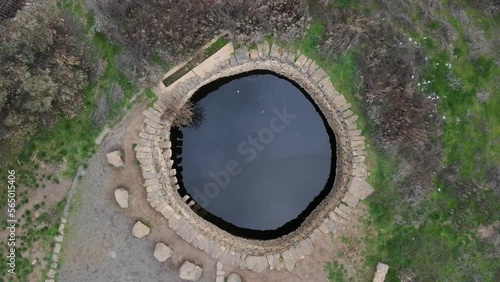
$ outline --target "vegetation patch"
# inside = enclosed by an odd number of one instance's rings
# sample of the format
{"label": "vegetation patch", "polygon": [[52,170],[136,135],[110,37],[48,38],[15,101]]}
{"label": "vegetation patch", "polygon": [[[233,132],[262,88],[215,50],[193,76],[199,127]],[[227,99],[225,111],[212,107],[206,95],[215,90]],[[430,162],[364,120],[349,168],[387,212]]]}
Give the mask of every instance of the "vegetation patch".
{"label": "vegetation patch", "polygon": [[[498,16],[480,20],[486,11],[465,3],[418,2],[410,1],[410,6],[398,2],[380,1],[347,4],[336,1],[330,4],[311,4],[317,22],[312,25],[305,39],[296,43],[308,56],[315,57],[328,70],[335,87],[363,112],[359,122],[368,138],[369,165],[372,169],[370,179],[377,192],[369,201],[371,219],[367,223],[378,231],[377,237],[367,237],[367,264],[373,267],[380,261],[390,264],[388,280],[472,280],[495,281],[500,276],[499,259],[494,250],[499,246],[477,236],[477,230],[496,223],[500,214],[498,176],[498,138],[499,118],[496,110],[500,105],[498,98],[490,93],[498,92],[498,55],[493,52],[496,41],[486,39],[487,35],[497,37]],[[327,268],[327,276],[333,281],[338,278],[333,267],[330,263]]]}

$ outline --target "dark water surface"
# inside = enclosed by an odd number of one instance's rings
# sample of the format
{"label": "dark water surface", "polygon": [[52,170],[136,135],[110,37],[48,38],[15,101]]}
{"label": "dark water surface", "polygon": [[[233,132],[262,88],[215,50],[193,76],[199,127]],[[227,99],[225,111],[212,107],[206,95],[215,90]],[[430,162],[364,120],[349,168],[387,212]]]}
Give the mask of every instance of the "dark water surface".
{"label": "dark water surface", "polygon": [[177,148],[174,152],[177,167],[180,171],[181,195],[188,193],[200,206],[194,206],[198,213],[222,228],[236,235],[259,238],[270,238],[285,234],[296,228],[330,190],[333,184],[335,168],[335,141],[330,128],[326,126],[324,120],[313,104],[299,87],[289,81],[270,73],[254,72],[217,81],[199,90],[193,98],[204,113],[204,122],[197,128],[192,127],[182,128],[172,133],[174,144]]}

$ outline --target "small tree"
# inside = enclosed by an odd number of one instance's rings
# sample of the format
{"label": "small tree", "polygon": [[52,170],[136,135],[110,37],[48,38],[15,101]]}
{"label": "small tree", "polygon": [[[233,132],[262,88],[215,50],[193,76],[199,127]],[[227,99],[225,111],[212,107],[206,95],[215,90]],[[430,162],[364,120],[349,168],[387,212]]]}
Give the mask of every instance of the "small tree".
{"label": "small tree", "polygon": [[34,132],[39,126],[51,126],[55,124],[63,113],[67,117],[71,117],[77,114],[83,103],[83,89],[88,85],[89,75],[91,67],[86,57],[90,57],[85,51],[86,41],[78,36],[82,31],[82,27],[74,22],[66,12],[58,6],[56,0],[47,0],[36,2],[19,10],[15,17],[2,21],[0,25],[0,59],[1,64],[0,73],[0,127],[3,133],[2,138],[9,136],[16,137],[23,140],[25,135]]}

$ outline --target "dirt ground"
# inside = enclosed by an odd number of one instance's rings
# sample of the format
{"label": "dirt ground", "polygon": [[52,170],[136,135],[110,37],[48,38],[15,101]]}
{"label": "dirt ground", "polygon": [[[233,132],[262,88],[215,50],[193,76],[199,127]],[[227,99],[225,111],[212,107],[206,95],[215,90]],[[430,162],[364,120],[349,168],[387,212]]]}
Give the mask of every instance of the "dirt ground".
{"label": "dirt ground", "polygon": [[[39,176],[37,182],[41,187],[36,189],[24,186],[19,186],[18,191],[18,195],[28,190],[27,198],[30,200],[20,207],[16,212],[21,228],[18,228],[18,237],[25,236],[29,229],[24,226],[26,222],[26,218],[22,217],[28,210],[32,211],[32,218],[35,219],[45,212],[49,211],[57,203],[65,198],[67,192],[71,185],[71,181],[60,174],[67,168],[65,163],[58,165],[49,165],[39,162],[35,158],[34,161],[41,165],[37,172]],[[22,256],[29,259],[33,266],[33,270],[28,279],[30,281],[36,281],[40,280],[43,272],[47,267],[48,263],[45,259],[45,255],[52,253],[52,247],[47,243],[39,240],[34,242],[32,248],[28,249]],[[41,179],[40,175],[48,175],[51,174],[59,179],[59,183],[55,183],[53,180]],[[0,232],[0,238],[8,238],[8,229],[3,229]],[[38,204],[40,207],[38,210],[34,211],[34,206]],[[43,202],[45,205],[41,205]]]}
{"label": "dirt ground", "polygon": [[[138,134],[143,126],[142,111],[147,107],[143,103],[135,106],[120,125],[111,131],[93,158],[89,160],[87,170],[78,187],[71,209],[63,245],[61,266],[59,270],[58,281],[69,281],[73,282],[86,281],[181,281],[178,275],[178,269],[186,259],[201,266],[204,270],[201,281],[215,281],[216,273],[215,260],[183,240],[169,228],[165,218],[148,205],[142,177],[132,146],[137,142]],[[361,264],[360,256],[362,244],[351,244],[347,246],[343,237],[350,236],[358,237],[363,231],[363,226],[355,222],[365,211],[364,205],[360,205],[353,213],[353,219],[345,226],[332,235],[323,235],[314,243],[316,252],[298,263],[293,274],[285,271],[267,270],[260,274],[249,271],[224,267],[227,276],[231,271],[240,274],[244,281],[301,281],[327,281],[324,267],[327,262],[335,260],[345,264],[348,273],[354,276],[356,270]],[[154,245],[158,242],[164,242],[174,250],[174,256],[166,262],[160,263],[153,256]],[[108,166],[105,159],[105,154],[116,149],[123,149],[125,166],[118,169]],[[129,208],[121,209],[114,200],[114,190],[118,185],[127,188],[131,198]],[[151,234],[141,239],[134,238],[131,231],[133,225],[139,219],[153,226]]]}

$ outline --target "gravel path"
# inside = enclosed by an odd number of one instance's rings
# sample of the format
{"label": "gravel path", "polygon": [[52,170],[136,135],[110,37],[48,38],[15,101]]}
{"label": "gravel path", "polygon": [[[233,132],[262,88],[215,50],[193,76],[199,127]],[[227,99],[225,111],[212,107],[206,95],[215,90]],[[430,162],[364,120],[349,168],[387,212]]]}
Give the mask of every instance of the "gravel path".
{"label": "gravel path", "polygon": [[[140,115],[143,106],[139,106],[131,112],[122,125],[110,133],[93,158],[89,159],[87,171],[80,182],[72,204],[63,244],[61,263],[57,281],[69,281],[73,282],[86,281],[100,282],[121,281],[181,281],[178,275],[178,268],[185,259],[190,259],[199,264],[204,263],[188,255],[176,255],[167,262],[160,263],[153,257],[153,251],[158,239],[158,233],[170,234],[161,231],[162,228],[155,228],[157,218],[141,193],[143,188],[140,184],[142,180],[136,166],[133,156],[132,147],[127,140],[137,134],[136,130],[142,126]],[[115,202],[113,194],[114,188],[120,184],[125,185],[129,188],[132,197],[130,209],[122,210]],[[108,166],[105,160],[105,153],[117,148],[123,148],[125,152],[125,167],[121,169],[115,169]],[[134,238],[131,232],[133,224],[139,219],[147,219],[153,226],[152,234],[140,239]],[[200,281],[215,281],[215,267],[210,265]],[[160,239],[169,244],[169,237]]]}

